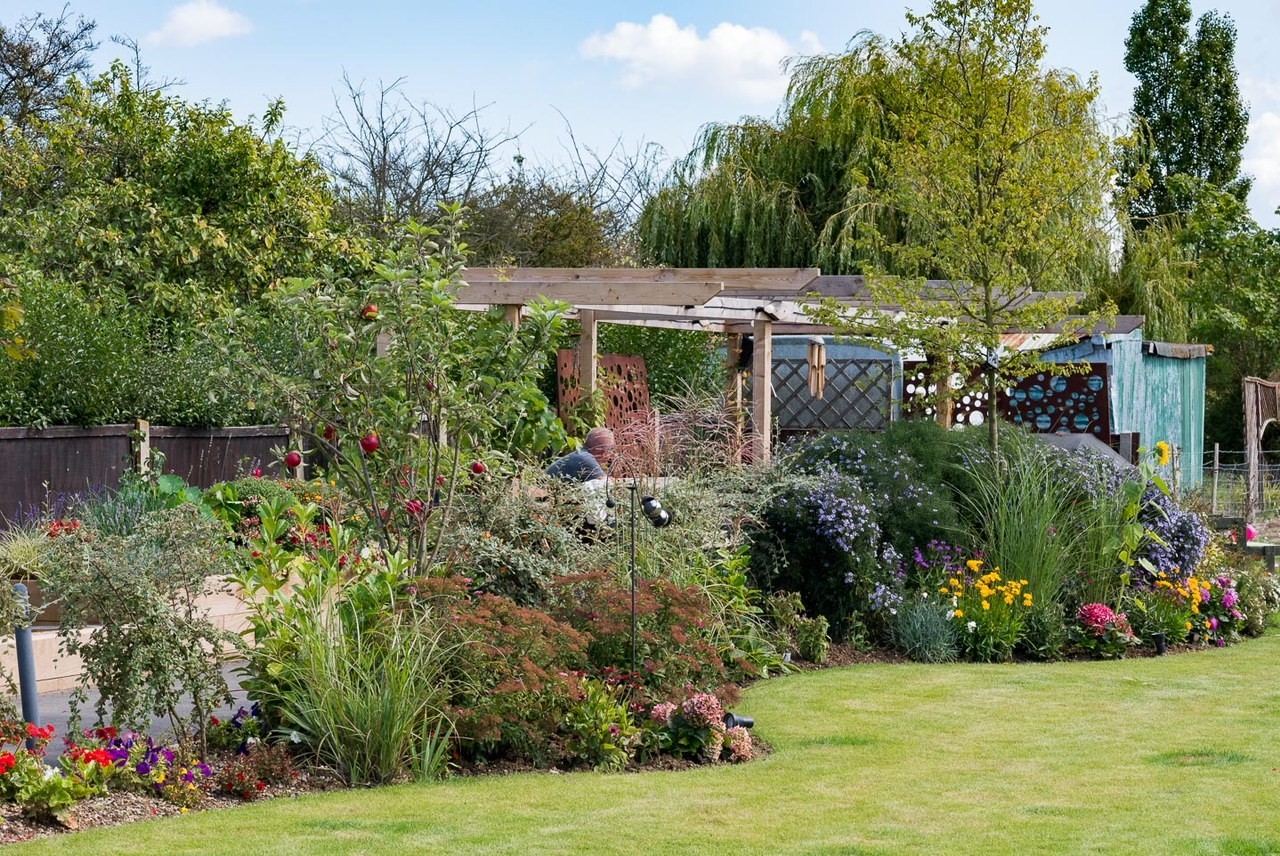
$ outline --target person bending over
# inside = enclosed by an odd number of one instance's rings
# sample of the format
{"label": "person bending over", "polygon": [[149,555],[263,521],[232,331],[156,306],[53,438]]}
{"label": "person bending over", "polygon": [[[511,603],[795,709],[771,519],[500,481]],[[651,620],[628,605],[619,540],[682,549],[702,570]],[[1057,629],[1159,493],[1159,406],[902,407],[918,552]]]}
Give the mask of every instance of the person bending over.
{"label": "person bending over", "polygon": [[549,476],[571,482],[587,482],[605,478],[608,467],[612,459],[615,447],[613,432],[607,428],[592,428],[588,433],[583,447],[560,458],[551,464],[547,471]]}

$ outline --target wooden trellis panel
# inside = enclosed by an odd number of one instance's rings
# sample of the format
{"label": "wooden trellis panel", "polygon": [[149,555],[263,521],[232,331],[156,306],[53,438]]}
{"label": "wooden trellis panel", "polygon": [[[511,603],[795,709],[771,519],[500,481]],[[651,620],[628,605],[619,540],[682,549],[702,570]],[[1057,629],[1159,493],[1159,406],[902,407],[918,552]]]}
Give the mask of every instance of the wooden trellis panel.
{"label": "wooden trellis panel", "polygon": [[773,364],[774,410],[779,430],[885,429],[890,421],[893,386],[893,362],[886,360],[842,360],[828,358],[825,368],[824,398],[815,398],[810,391],[808,361],[803,359],[775,359]]}

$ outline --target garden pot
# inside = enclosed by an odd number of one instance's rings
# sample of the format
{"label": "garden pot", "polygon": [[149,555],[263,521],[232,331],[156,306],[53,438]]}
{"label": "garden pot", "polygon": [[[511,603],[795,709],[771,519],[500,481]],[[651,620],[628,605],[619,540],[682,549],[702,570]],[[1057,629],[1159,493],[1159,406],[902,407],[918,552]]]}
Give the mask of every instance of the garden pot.
{"label": "garden pot", "polygon": [[1152,641],[1154,645],[1156,655],[1163,655],[1167,653],[1167,640],[1165,632],[1156,632],[1152,634]]}

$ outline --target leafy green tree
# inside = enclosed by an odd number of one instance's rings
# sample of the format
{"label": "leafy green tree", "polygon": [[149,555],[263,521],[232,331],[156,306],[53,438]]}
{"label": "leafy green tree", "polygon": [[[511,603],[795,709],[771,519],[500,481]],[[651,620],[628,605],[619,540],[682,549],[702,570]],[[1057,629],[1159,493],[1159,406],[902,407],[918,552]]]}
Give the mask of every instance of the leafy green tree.
{"label": "leafy green tree", "polygon": [[1213,343],[1214,353],[1207,365],[1205,442],[1221,442],[1228,448],[1242,448],[1243,434],[1242,380],[1249,376],[1273,378],[1280,367],[1280,306],[1276,285],[1280,280],[1280,229],[1262,230],[1250,216],[1245,203],[1232,193],[1206,183],[1185,180],[1174,190],[1191,202],[1184,228],[1178,232],[1183,257],[1194,259],[1184,293],[1191,308],[1193,341]]}
{"label": "leafy green tree", "polygon": [[[1070,72],[1042,69],[1045,30],[1037,25],[1029,0],[936,0],[927,16],[906,15],[916,32],[892,44],[883,63],[898,83],[887,119],[892,129],[878,152],[883,185],[870,191],[870,204],[892,211],[908,225],[912,239],[895,242],[879,231],[866,238],[892,271],[936,271],[940,278],[926,283],[911,277],[871,276],[871,290],[878,303],[903,307],[900,319],[887,324],[880,318],[845,314],[854,329],[888,337],[900,348],[920,349],[939,360],[946,377],[984,372],[992,411],[1000,387],[1042,365],[1030,353],[1000,353],[1001,334],[1014,329],[1041,329],[1065,321],[1075,304],[1072,294],[1053,294],[1087,284],[1105,256],[1104,199],[1109,179],[1108,146],[1091,108],[1097,93],[1096,81],[1083,82]],[[992,448],[998,446],[998,419],[988,419]]]}
{"label": "leafy green tree", "polygon": [[235,122],[226,108],[190,103],[156,90],[138,87],[120,62],[92,82],[69,81],[67,94],[53,116],[33,120],[31,135],[7,126],[0,130],[0,265],[13,277],[26,270],[153,307],[161,316],[186,317],[253,301],[291,276],[309,275],[329,266],[348,271],[367,265],[367,254],[359,243],[332,225],[332,203],[325,174],[316,162],[296,156],[281,140],[270,138],[284,114],[279,101],[269,106],[261,128]]}
{"label": "leafy green tree", "polygon": [[1211,11],[1198,18],[1194,38],[1187,29],[1191,18],[1190,0],[1148,0],[1134,16],[1125,45],[1125,66],[1137,79],[1132,112],[1136,123],[1135,135],[1121,147],[1119,185],[1128,191],[1128,212],[1136,229],[1144,228],[1159,216],[1185,212],[1191,200],[1178,196],[1171,178],[1181,174],[1220,187],[1242,200],[1247,198],[1251,181],[1239,175],[1242,149],[1247,139],[1248,114],[1239,93],[1234,59],[1236,31],[1230,18]]}
{"label": "leafy green tree", "polygon": [[326,468],[360,507],[371,532],[386,547],[401,550],[419,574],[432,567],[453,494],[500,464],[509,464],[566,443],[562,427],[535,383],[563,321],[564,305],[538,302],[517,330],[497,313],[464,312],[453,305],[464,271],[465,247],[460,240],[460,208],[453,206],[431,227],[409,221],[372,272],[356,280],[298,279],[271,293],[271,313],[262,316],[244,310],[230,317],[236,328],[230,341],[257,341],[256,326],[273,326],[291,346],[292,363],[256,349],[227,352],[226,385],[260,397],[266,407],[283,412],[315,451],[316,463]]}

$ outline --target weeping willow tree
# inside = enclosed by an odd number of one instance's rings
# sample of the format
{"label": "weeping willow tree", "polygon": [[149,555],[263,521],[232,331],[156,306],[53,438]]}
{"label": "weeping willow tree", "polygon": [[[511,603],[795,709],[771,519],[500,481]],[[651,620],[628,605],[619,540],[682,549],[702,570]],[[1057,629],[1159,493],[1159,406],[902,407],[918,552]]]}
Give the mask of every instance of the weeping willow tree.
{"label": "weeping willow tree", "polygon": [[818,266],[828,273],[861,273],[879,235],[891,242],[909,239],[901,215],[875,203],[874,191],[883,185],[882,144],[894,134],[891,105],[898,95],[883,39],[864,31],[840,54],[805,57],[791,62],[791,79],[785,99],[775,119],[752,118],[737,124],[712,124],[703,129],[692,151],[674,166],[667,186],[652,199],[639,220],[640,251],[655,263],[677,266]]}

